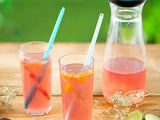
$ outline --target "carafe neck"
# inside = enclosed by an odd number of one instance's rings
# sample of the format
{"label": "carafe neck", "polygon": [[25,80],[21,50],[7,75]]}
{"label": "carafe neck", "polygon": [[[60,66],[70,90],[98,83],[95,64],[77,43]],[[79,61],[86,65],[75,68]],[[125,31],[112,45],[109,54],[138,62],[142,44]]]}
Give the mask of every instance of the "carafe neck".
{"label": "carafe neck", "polygon": [[144,3],[138,5],[133,7],[121,7],[111,2],[110,3],[111,9],[111,13],[112,21],[115,17],[115,19],[124,20],[133,20],[137,18],[141,18],[138,20],[142,20],[141,19],[142,10]]}

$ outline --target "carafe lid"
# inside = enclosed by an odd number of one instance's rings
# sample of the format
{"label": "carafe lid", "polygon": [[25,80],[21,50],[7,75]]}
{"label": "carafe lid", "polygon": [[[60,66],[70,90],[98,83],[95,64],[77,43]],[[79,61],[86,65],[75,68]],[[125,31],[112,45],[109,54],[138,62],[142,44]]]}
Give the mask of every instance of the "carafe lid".
{"label": "carafe lid", "polygon": [[134,7],[144,2],[146,0],[108,0],[111,2],[121,7]]}

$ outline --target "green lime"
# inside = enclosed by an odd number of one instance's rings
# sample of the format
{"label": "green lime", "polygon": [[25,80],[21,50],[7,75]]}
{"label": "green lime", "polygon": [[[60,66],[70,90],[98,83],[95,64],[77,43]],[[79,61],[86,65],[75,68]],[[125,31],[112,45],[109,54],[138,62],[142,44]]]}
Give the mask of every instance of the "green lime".
{"label": "green lime", "polygon": [[145,116],[145,120],[160,120],[160,118],[152,114],[148,114]]}
{"label": "green lime", "polygon": [[124,120],[142,120],[142,116],[144,116],[138,111],[134,111],[136,112],[133,112],[127,115]]}

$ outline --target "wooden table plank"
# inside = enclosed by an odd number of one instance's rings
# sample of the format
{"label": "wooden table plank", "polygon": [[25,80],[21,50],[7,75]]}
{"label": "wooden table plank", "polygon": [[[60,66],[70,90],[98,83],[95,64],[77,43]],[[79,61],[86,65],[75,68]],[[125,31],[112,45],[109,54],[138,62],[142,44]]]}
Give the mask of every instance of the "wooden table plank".
{"label": "wooden table plank", "polygon": [[[15,87],[19,89],[19,95],[22,95],[22,87],[20,71],[20,67],[18,49],[19,43],[0,43],[0,70],[0,78],[1,76],[0,85],[8,84],[6,85],[10,86]],[[59,75],[58,62],[58,58],[63,55],[69,53],[86,53],[88,49],[89,45],[88,43],[55,43],[53,49],[53,71],[52,90],[52,94],[55,95],[60,95],[60,86]],[[160,93],[160,87],[159,89],[160,83],[159,81],[160,77],[160,55],[159,53],[160,49],[160,45],[157,44],[153,45],[146,45],[147,51],[147,68],[148,72],[147,81],[147,91],[153,92]],[[95,47],[94,53],[93,55],[95,59],[95,68],[94,89],[94,95],[102,95],[102,71],[104,58],[104,54],[105,44],[103,43],[97,43]]]}
{"label": "wooden table plank", "polygon": [[[17,120],[61,120],[63,119],[62,110],[62,106],[60,92],[59,70],[58,67],[58,58],[63,55],[69,53],[86,53],[88,49],[89,45],[88,43],[58,43],[54,44],[53,51],[53,69],[52,92],[52,104],[53,108],[50,113],[44,116],[37,117],[26,114],[24,111],[23,103],[22,88],[20,69],[19,56],[18,51],[18,47],[21,43],[0,43],[0,86],[7,84],[8,86],[16,88],[19,90],[18,96],[16,97],[14,109],[13,111],[7,109],[3,107],[0,107],[0,118],[5,117],[12,118],[10,119]],[[103,43],[98,43],[95,47],[94,53],[93,55],[95,59],[95,67],[94,90],[94,100],[98,100],[99,102],[98,106],[94,107],[95,104],[93,104],[93,120],[109,120],[113,119],[113,116],[107,116],[107,115],[103,113],[111,106],[104,99],[102,95],[102,73],[104,54],[105,44]],[[159,53],[160,49],[160,45],[156,44],[154,45],[146,45],[147,53],[147,68],[148,72],[147,79],[147,91],[158,93],[160,93],[160,80],[159,82],[160,76],[160,55]],[[146,97],[143,104],[140,109],[145,110],[144,113],[147,113],[154,110],[154,114],[159,116],[160,118],[160,97]]]}
{"label": "wooden table plank", "polygon": [[[6,107],[0,108],[0,118],[6,117],[11,119],[14,120],[63,120],[62,106],[61,97],[62,96],[52,96],[52,109],[47,115],[41,116],[32,116],[25,113],[23,103],[23,96],[17,96],[15,100],[13,110],[7,110],[9,109],[5,108]],[[93,102],[93,108],[92,112],[93,120],[112,120],[114,116],[108,115],[104,112],[107,111],[110,106],[111,108],[111,105],[107,103],[105,99],[101,96],[95,96]],[[160,117],[160,97],[146,97],[144,101],[143,100],[143,105],[138,108],[140,110],[145,112],[142,113],[153,113],[158,116]],[[98,101],[99,104],[97,105],[96,106],[94,100]]]}

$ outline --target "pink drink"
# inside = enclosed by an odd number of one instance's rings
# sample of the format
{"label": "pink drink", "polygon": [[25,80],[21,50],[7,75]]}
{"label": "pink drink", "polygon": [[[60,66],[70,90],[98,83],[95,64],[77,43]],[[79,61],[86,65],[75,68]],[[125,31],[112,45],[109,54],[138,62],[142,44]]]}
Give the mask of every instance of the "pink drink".
{"label": "pink drink", "polygon": [[64,120],[91,120],[92,118],[92,102],[93,84],[93,73],[92,68],[85,70],[87,69],[82,70],[83,66],[82,64],[68,64],[70,65],[66,65],[65,67],[60,69],[61,76],[60,74],[61,84],[62,100],[63,106]]}
{"label": "pink drink", "polygon": [[[32,62],[34,61],[29,61],[25,59],[22,61],[21,62],[21,68],[23,84],[23,92],[25,103],[26,105],[26,99],[31,96],[30,93],[32,91],[33,87],[37,87],[36,91],[34,95],[30,101],[27,101],[29,104],[27,108],[25,108],[26,112],[31,114],[34,115],[42,115],[48,113],[51,109],[51,70],[51,60],[49,59],[43,62],[38,61]],[[42,76],[41,83],[38,79],[38,78],[40,75]],[[45,73],[41,73],[42,69],[47,69],[43,72]]]}
{"label": "pink drink", "polygon": [[[30,114],[33,115],[43,115],[47,113],[51,110],[51,84],[52,74],[52,70],[51,65],[52,67],[51,60],[51,50],[46,51],[48,44],[44,42],[34,41],[32,42],[28,42],[21,45],[20,44],[19,50],[21,66],[21,71],[23,87],[24,105],[25,111]],[[44,55],[47,55],[45,54],[49,55],[47,59],[46,57],[44,60]]]}
{"label": "pink drink", "polygon": [[[103,94],[106,100],[108,100],[108,97],[112,96],[115,93],[120,91],[124,93],[130,91],[135,91],[134,94],[137,91],[142,90],[140,94],[139,92],[140,95],[144,96],[145,91],[146,87],[146,68],[145,63],[137,59],[131,58],[117,58],[115,59],[111,59],[105,62],[103,72]],[[135,103],[137,102],[141,102],[139,101],[135,101]]]}

